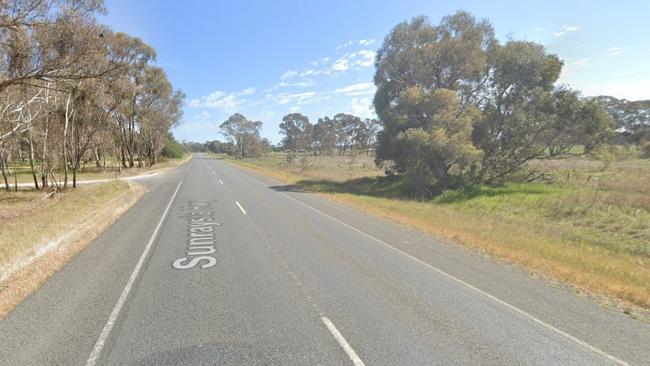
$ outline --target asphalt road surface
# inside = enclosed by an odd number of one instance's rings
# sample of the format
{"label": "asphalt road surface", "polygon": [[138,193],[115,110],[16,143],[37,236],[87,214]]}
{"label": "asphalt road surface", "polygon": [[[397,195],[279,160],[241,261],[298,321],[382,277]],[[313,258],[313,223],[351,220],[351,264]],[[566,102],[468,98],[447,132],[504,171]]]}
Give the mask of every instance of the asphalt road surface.
{"label": "asphalt road surface", "polygon": [[516,267],[496,263],[455,245],[446,244],[307,193],[296,192],[274,181],[200,154],[181,167],[146,181],[150,191],[110,228],[0,322],[0,365],[487,365],[650,365],[650,325],[529,276]]}

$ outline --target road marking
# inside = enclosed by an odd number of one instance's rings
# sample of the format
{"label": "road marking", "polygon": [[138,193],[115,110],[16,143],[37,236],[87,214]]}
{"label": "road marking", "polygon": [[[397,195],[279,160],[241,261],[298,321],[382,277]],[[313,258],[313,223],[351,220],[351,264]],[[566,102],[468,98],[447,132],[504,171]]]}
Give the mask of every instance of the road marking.
{"label": "road marking", "polygon": [[174,200],[182,184],[182,180],[181,180],[175,190],[155,229],[137,263],[128,281],[121,294],[108,319],[86,363],[86,366],[94,366],[96,363],[105,343],[109,336],[123,306],[139,273],[144,262],[158,234]]}
{"label": "road marking", "polygon": [[220,179],[219,178],[219,182],[222,186],[224,184],[222,180]]}
{"label": "road marking", "polygon": [[247,215],[246,211],[244,209],[238,201],[235,201],[236,205],[237,205],[244,215]]}
{"label": "road marking", "polygon": [[354,350],[349,344],[343,336],[334,325],[327,317],[323,316],[322,315],[321,319],[328,329],[345,352],[352,361],[355,366],[365,366],[364,362],[360,358]]}
{"label": "road marking", "polygon": [[625,366],[629,366],[628,363],[577,338],[541,320],[519,308],[464,281],[413,256],[353,226],[323,212],[312,206],[285,193],[284,195],[294,201],[328,218],[349,228],[398,253],[431,270],[497,303],[528,319],[542,327],[547,329],[575,343],[592,352],[613,362],[618,365]]}

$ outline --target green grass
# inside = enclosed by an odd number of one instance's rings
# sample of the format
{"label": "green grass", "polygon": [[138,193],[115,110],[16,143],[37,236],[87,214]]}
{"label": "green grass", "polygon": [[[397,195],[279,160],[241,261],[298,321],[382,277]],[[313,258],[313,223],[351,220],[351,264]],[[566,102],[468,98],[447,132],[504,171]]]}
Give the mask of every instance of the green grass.
{"label": "green grass", "polygon": [[511,182],[502,186],[484,186],[448,191],[427,201],[410,200],[403,176],[386,176],[373,164],[372,157],[302,157],[290,164],[279,153],[266,158],[238,160],[234,162],[280,179],[298,189],[325,194],[330,198],[428,233],[447,238],[510,260],[592,291],[623,300],[650,309],[650,160],[632,159],[609,162],[580,158],[535,162],[530,165],[545,174],[547,183],[523,183]]}

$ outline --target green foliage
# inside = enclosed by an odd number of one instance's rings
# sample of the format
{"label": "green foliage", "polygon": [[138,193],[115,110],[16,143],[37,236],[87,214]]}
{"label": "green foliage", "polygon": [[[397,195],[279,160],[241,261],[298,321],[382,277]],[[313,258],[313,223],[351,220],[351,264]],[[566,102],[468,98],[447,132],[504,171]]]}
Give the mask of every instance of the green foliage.
{"label": "green foliage", "polygon": [[356,138],[356,131],[364,122],[358,117],[350,114],[342,113],[338,113],[332,118],[336,139],[336,143],[341,154],[345,154],[352,146]]}
{"label": "green foliage", "polygon": [[315,156],[324,152],[328,153],[332,151],[336,146],[337,137],[336,132],[336,126],[334,121],[328,117],[319,118],[318,122],[314,125],[312,135],[312,146]]}
{"label": "green foliage", "polygon": [[285,135],[282,144],[285,149],[293,151],[301,150],[305,150],[310,147],[311,138],[313,126],[309,121],[308,117],[298,113],[292,113],[283,117],[282,121],[279,126],[280,132]]}
{"label": "green foliage", "polygon": [[384,115],[393,123],[386,124],[386,129],[381,138],[377,154],[379,160],[393,160],[395,164],[394,169],[401,173],[407,173],[413,194],[428,194],[432,188],[440,190],[460,184],[472,169],[480,156],[480,152],[472,145],[471,135],[472,127],[480,116],[473,107],[462,110],[458,96],[452,91],[445,89],[428,92],[418,87],[412,87],[405,90],[400,96],[395,107]]}
{"label": "green foliage", "polygon": [[182,158],[184,154],[184,150],[180,143],[177,142],[171,133],[167,136],[167,142],[164,147],[162,151],[162,155],[167,158],[178,159]]}
{"label": "green foliage", "polygon": [[440,25],[431,25],[423,16],[395,26],[378,52],[375,79],[377,90],[374,101],[375,108],[385,127],[378,139],[377,164],[392,160],[396,172],[408,174],[413,195],[425,195],[463,184],[498,183],[520,170],[531,160],[570,155],[574,153],[576,144],[588,151],[611,136],[613,121],[597,103],[581,99],[577,92],[554,86],[561,73],[562,63],[557,56],[547,54],[543,46],[536,43],[510,40],[503,45],[497,42],[491,25],[486,21],[479,21],[465,11],[441,19]]}

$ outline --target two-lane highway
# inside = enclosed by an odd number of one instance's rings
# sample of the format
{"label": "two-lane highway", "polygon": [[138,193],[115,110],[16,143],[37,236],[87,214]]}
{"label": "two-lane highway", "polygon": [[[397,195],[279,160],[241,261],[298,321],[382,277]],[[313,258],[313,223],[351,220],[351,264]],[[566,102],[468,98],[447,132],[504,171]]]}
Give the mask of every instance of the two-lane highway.
{"label": "two-lane highway", "polygon": [[650,326],[528,277],[519,270],[491,262],[464,249],[448,245],[305,193],[293,192],[274,182],[221,161],[199,155],[173,172],[149,181],[150,191],[130,211],[0,323],[0,365],[126,365],[270,365],[451,365],[482,364],[505,365],[555,365],[646,364],[650,357]]}

